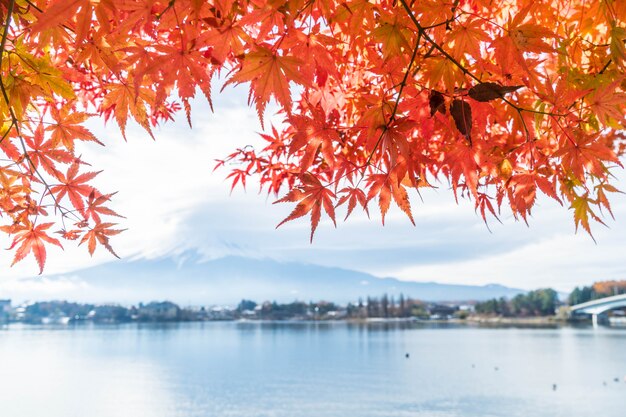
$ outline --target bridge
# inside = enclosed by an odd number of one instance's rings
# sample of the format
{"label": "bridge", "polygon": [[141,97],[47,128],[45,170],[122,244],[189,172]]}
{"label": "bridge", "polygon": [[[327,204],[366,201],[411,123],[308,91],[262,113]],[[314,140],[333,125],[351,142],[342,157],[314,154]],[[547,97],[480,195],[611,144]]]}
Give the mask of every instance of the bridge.
{"label": "bridge", "polygon": [[623,294],[590,301],[575,305],[569,307],[570,314],[579,313],[591,314],[594,327],[598,325],[598,315],[610,310],[620,308],[626,307],[626,294]]}

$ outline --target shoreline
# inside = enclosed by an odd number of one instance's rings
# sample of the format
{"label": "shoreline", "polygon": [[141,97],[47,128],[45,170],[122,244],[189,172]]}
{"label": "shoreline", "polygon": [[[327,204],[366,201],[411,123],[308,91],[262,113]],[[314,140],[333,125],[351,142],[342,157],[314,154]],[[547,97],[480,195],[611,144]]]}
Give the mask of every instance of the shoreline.
{"label": "shoreline", "polygon": [[575,324],[576,322],[561,319],[556,316],[523,317],[503,317],[499,316],[495,317],[481,316],[470,316],[465,319],[465,321],[483,324],[513,324],[536,325],[556,325]]}
{"label": "shoreline", "polygon": [[[54,322],[50,323],[30,323],[18,322],[0,323],[0,329],[23,328],[78,328],[120,326],[133,325],[174,325],[198,323],[270,324],[277,325],[294,325],[301,324],[332,325],[341,324],[363,326],[391,326],[395,325],[404,326],[411,325],[429,327],[427,326],[446,327],[484,327],[503,328],[518,327],[527,328],[592,327],[591,321],[571,321],[560,319],[555,316],[537,317],[484,317],[476,316],[463,319],[456,318],[444,319],[422,319],[413,317],[405,318],[374,318],[352,319],[313,320],[299,319],[274,320],[252,319],[218,320],[170,320],[138,321],[72,321],[65,323]],[[601,325],[602,327],[619,328],[626,328],[624,325],[613,323]]]}

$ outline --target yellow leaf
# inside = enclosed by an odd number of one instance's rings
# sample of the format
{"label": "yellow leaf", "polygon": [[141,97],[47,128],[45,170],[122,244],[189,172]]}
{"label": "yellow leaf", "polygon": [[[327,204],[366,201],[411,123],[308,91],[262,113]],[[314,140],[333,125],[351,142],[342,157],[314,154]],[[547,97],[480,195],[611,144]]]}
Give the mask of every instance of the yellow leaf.
{"label": "yellow leaf", "polygon": [[475,58],[481,57],[480,46],[480,42],[486,41],[489,39],[482,27],[482,23],[478,18],[465,23],[450,33],[450,40],[454,42],[451,52],[454,57],[458,59],[463,58],[464,54],[468,54]]}
{"label": "yellow leaf", "polygon": [[26,77],[31,83],[40,87],[48,94],[52,95],[54,93],[66,99],[71,99],[75,98],[75,94],[70,84],[66,80],[62,78],[61,71],[52,66],[49,62],[43,59],[34,59],[35,66],[31,69],[35,70]]}
{"label": "yellow leaf", "polygon": [[611,39],[610,46],[611,56],[615,63],[621,66],[625,65],[626,59],[626,28],[620,27],[614,27],[611,31]]}
{"label": "yellow leaf", "polygon": [[503,160],[499,166],[499,170],[500,174],[503,178],[508,179],[512,176],[513,169],[511,163],[507,158],[503,159]]}
{"label": "yellow leaf", "polygon": [[444,57],[434,57],[427,60],[426,66],[426,76],[432,89],[439,89],[442,83],[447,92],[453,92],[456,87],[461,87],[464,83],[464,79],[462,71],[452,62]]}
{"label": "yellow leaf", "polygon": [[373,31],[372,34],[377,41],[382,43],[383,59],[385,60],[390,57],[402,55],[404,49],[404,53],[411,48],[403,32],[408,32],[407,28],[398,24],[397,19],[392,22],[384,22]]}

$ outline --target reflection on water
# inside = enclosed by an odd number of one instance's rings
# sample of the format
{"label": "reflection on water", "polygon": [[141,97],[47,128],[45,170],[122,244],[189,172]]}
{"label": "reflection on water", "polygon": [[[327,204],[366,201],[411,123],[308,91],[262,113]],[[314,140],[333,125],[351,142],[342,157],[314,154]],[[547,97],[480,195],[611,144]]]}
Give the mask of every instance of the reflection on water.
{"label": "reflection on water", "polygon": [[269,323],[243,322],[233,323],[136,324],[115,326],[46,328],[11,326],[0,331],[0,415],[15,417],[86,417],[198,417],[203,416],[290,417],[399,416],[470,417],[474,416],[575,417],[623,417],[626,406],[626,333],[625,329],[557,328],[488,328],[410,323]]}

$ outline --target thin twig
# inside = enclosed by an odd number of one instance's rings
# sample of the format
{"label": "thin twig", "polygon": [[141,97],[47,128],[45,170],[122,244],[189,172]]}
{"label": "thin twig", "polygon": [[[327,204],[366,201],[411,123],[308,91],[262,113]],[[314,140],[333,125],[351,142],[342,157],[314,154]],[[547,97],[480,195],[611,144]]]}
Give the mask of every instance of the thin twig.
{"label": "thin twig", "polygon": [[[357,169],[363,169],[370,166],[371,161],[382,141],[384,135],[391,124],[395,119],[396,114],[403,91],[406,84],[418,51],[421,40],[421,35],[419,33],[418,38],[409,63],[406,70],[397,95],[395,103],[390,116],[368,158],[364,164]],[[365,176],[365,169],[362,175],[355,187],[359,186]]]}
{"label": "thin twig", "polygon": [[[0,139],[0,144],[8,137],[11,129],[15,128],[17,138],[19,139],[23,152],[23,156],[31,173],[37,176],[44,186],[45,192],[42,198],[45,194],[49,194],[54,202],[54,206],[58,208],[63,218],[69,211],[64,208],[59,202],[56,197],[51,191],[51,187],[39,171],[28,153],[25,142],[20,131],[20,122],[11,104],[6,88],[2,79],[0,77],[0,89],[3,98],[7,106],[11,119],[11,124],[7,132]],[[8,5],[7,18],[4,25],[4,29],[0,46],[0,68],[1,68],[4,55],[7,38],[11,23],[11,19],[15,2],[15,0],[10,0]],[[80,220],[78,216],[75,217]]]}
{"label": "thin twig", "polygon": [[[408,5],[405,0],[400,0],[409,17],[416,27],[419,34],[447,59],[451,62],[465,74],[480,84],[483,84],[483,81],[475,75],[451,55],[430,37],[423,26],[419,22]],[[503,101],[518,111],[523,111],[538,114],[561,117],[564,117],[568,115],[555,114],[524,108],[515,104],[502,96]]]}
{"label": "thin twig", "polygon": [[410,61],[408,66],[406,70],[398,92],[394,106],[390,116],[372,151],[367,160],[363,166],[364,167],[369,165],[377,149],[380,144],[385,133],[391,124],[395,119],[396,114],[397,110],[403,90],[406,85],[412,66],[415,60],[421,39],[421,35],[418,33],[418,38]]}

